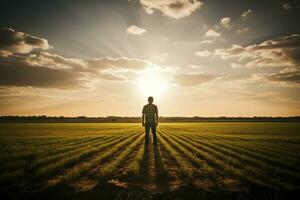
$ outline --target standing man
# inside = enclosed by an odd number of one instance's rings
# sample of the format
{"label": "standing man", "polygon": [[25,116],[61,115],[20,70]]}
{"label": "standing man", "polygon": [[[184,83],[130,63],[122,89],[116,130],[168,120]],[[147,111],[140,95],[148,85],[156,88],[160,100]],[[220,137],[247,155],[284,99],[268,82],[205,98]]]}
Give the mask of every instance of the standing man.
{"label": "standing man", "polygon": [[145,128],[145,144],[147,145],[149,141],[149,137],[150,127],[153,137],[153,141],[154,145],[157,145],[156,131],[156,127],[158,124],[158,110],[157,106],[153,104],[153,97],[149,96],[151,97],[148,97],[148,104],[143,107],[142,114],[142,124]]}

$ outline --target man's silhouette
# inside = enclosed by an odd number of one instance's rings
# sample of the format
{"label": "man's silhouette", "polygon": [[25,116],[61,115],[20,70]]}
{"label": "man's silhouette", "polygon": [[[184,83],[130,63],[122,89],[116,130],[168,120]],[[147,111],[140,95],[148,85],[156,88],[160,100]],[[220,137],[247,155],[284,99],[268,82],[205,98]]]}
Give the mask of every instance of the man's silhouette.
{"label": "man's silhouette", "polygon": [[156,127],[158,124],[158,110],[157,106],[153,104],[153,97],[149,96],[151,97],[148,97],[148,104],[143,107],[142,114],[142,124],[145,128],[145,144],[148,144],[149,140],[149,136],[150,128],[153,136],[153,141],[154,145],[157,145],[156,131]]}

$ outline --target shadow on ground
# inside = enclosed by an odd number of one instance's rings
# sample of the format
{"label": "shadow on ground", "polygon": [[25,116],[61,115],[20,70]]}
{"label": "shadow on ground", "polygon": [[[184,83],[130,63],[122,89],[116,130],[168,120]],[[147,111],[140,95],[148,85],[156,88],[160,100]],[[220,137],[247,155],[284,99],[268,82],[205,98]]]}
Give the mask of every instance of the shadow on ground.
{"label": "shadow on ground", "polygon": [[89,191],[85,192],[76,192],[72,187],[68,186],[59,186],[53,187],[43,191],[34,193],[26,193],[19,196],[16,194],[7,194],[4,196],[1,195],[1,199],[18,199],[33,200],[37,199],[50,200],[54,199],[57,200],[76,200],[99,199],[103,200],[108,199],[123,200],[135,200],[142,199],[165,200],[174,199],[178,200],[182,199],[191,199],[195,200],[199,199],[204,200],[211,200],[220,199],[224,200],[241,199],[270,199],[274,200],[279,199],[294,199],[300,195],[300,191],[287,191],[277,190],[266,188],[254,188],[245,190],[237,191],[214,191],[214,192],[198,189],[192,186],[185,186],[173,191],[158,193],[152,193],[146,190],[141,187],[130,187],[126,188],[117,186],[112,184],[103,184],[99,183],[96,187]]}

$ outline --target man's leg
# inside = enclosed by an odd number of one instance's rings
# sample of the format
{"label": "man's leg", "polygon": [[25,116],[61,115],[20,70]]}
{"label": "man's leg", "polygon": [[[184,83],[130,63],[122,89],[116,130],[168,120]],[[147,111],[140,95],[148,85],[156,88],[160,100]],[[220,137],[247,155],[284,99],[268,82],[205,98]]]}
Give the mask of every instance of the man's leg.
{"label": "man's leg", "polygon": [[149,123],[145,123],[145,144],[148,144],[149,140],[150,125]]}
{"label": "man's leg", "polygon": [[154,145],[157,145],[156,129],[156,127],[155,123],[151,123],[151,130],[153,137],[153,141]]}

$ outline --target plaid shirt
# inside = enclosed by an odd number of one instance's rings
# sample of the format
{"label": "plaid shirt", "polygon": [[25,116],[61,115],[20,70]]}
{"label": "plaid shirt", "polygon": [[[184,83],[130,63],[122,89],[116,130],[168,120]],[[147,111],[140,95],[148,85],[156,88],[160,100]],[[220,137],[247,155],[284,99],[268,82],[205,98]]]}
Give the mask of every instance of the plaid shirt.
{"label": "plaid shirt", "polygon": [[156,119],[157,116],[158,118],[158,110],[156,105],[152,104],[148,104],[144,106],[142,112],[145,116],[143,120],[143,122],[148,123],[153,123],[157,122]]}

